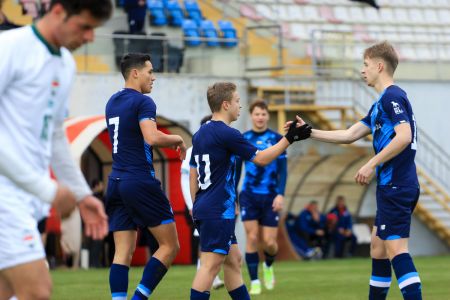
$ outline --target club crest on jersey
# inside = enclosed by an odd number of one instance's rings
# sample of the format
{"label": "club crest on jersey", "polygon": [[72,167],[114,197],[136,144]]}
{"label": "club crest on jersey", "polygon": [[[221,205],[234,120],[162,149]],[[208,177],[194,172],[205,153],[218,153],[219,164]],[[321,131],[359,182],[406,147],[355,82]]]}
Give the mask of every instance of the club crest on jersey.
{"label": "club crest on jersey", "polygon": [[404,112],[403,111],[398,103],[397,103],[393,101],[391,101],[391,102],[393,106],[394,111],[396,114],[400,114]]}

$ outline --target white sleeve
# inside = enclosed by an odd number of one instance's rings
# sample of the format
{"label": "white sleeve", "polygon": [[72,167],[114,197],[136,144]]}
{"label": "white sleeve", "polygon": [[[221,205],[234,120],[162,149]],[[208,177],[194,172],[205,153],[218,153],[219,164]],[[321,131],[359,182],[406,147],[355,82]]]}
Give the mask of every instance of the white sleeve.
{"label": "white sleeve", "polygon": [[0,174],[5,176],[25,191],[34,195],[41,200],[48,203],[52,202],[56,194],[57,186],[56,182],[51,179],[48,173],[42,174],[36,172],[19,158],[9,151],[8,147],[2,146],[4,147],[0,147]]}
{"label": "white sleeve", "polygon": [[77,200],[80,201],[87,196],[92,194],[92,193],[79,168],[75,163],[71,155],[70,148],[62,124],[58,123],[55,126],[52,143],[52,149],[51,166],[57,180],[67,186],[74,194]]}
{"label": "white sleeve", "polygon": [[190,193],[190,178],[189,180],[190,168],[189,163],[191,156],[192,151],[192,147],[191,147],[187,149],[186,156],[182,163],[181,168],[181,184],[182,192],[186,205],[189,210],[192,210],[193,206],[193,205]]}

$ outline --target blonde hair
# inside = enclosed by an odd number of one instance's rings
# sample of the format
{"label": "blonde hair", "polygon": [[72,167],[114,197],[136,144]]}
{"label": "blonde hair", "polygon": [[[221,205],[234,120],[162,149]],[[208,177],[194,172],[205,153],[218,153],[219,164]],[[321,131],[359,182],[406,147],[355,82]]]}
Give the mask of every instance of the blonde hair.
{"label": "blonde hair", "polygon": [[224,101],[231,101],[233,94],[236,90],[236,84],[229,82],[218,82],[209,87],[208,86],[207,95],[207,100],[211,110],[211,112],[219,112]]}
{"label": "blonde hair", "polygon": [[382,42],[374,45],[368,48],[364,52],[364,58],[371,58],[369,59],[377,58],[381,58],[386,64],[386,69],[390,75],[393,75],[398,65],[398,56],[393,46],[387,41]]}

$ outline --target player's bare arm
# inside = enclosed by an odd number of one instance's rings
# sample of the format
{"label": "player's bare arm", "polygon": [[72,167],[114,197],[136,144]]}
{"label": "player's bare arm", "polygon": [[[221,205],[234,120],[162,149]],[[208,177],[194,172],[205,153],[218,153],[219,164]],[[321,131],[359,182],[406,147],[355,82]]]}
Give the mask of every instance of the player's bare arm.
{"label": "player's bare arm", "polygon": [[411,128],[409,123],[405,123],[398,125],[394,128],[396,135],[390,143],[380,152],[376,155],[359,170],[355,176],[355,180],[358,184],[363,185],[369,184],[370,180],[371,180],[377,166],[390,160],[396,156],[404,150],[411,142],[412,137],[411,132]]}
{"label": "player's bare arm", "polygon": [[296,121],[295,124],[290,124],[288,131],[284,137],[276,144],[262,151],[258,151],[252,161],[254,163],[261,166],[265,166],[271,162],[284,152],[292,143],[298,141],[309,138],[311,134],[311,129],[308,124],[304,123],[300,127],[296,127],[297,123]]}
{"label": "player's bare arm", "polygon": [[195,196],[199,188],[197,178],[198,176],[197,169],[191,167],[190,170],[189,180],[190,184],[190,191],[191,197],[193,204],[195,201]]}
{"label": "player's bare arm", "polygon": [[[311,138],[319,141],[331,143],[344,144],[350,144],[370,134],[371,132],[369,128],[360,122],[357,122],[349,128],[345,130],[339,130],[327,131],[315,129],[312,129]],[[298,126],[304,123],[303,119],[297,115],[296,118],[298,122]],[[287,131],[289,127],[292,123],[292,121],[288,121],[284,126],[284,130]]]}
{"label": "player's bare arm", "polygon": [[140,127],[146,143],[153,146],[160,147],[172,147],[176,149],[176,150],[180,152],[180,157],[183,161],[186,155],[186,146],[182,138],[178,135],[174,135],[166,134],[158,130],[155,122],[151,120],[142,120],[140,123]]}

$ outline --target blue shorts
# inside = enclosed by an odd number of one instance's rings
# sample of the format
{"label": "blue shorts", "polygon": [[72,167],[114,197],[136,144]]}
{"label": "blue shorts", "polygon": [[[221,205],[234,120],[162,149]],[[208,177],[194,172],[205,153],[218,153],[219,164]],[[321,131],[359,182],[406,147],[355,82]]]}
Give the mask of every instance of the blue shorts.
{"label": "blue shorts", "polygon": [[237,240],[235,234],[235,219],[222,219],[218,220],[214,219],[207,219],[203,220],[195,220],[195,225],[200,235],[200,248],[202,252],[211,252],[220,254],[227,255],[229,251],[232,244],[237,244]]}
{"label": "blue shorts", "polygon": [[169,202],[161,188],[159,181],[152,179],[119,179],[110,177],[106,195],[106,211],[109,218],[109,225],[110,231],[136,230],[138,227],[142,228],[153,227],[174,222],[174,216]]}
{"label": "blue shorts", "polygon": [[378,186],[376,191],[377,209],[375,224],[377,227],[377,236],[384,240],[392,240],[409,237],[411,220],[411,216],[418,201],[420,190],[418,187],[381,186],[380,186]]}
{"label": "blue shorts", "polygon": [[257,220],[259,224],[263,226],[274,227],[278,227],[279,216],[277,212],[273,211],[272,205],[273,201],[277,194],[257,194],[246,191],[242,191],[239,197],[239,201],[241,216],[242,221],[246,221]]}

